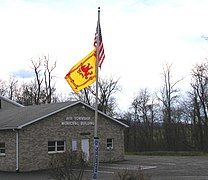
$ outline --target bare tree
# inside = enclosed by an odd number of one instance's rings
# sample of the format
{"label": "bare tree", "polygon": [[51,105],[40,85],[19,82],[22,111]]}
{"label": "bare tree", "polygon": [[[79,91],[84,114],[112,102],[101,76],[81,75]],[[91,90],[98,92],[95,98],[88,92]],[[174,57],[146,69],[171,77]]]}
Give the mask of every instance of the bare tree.
{"label": "bare tree", "polygon": [[[150,94],[150,93],[146,88],[140,90],[133,100],[133,101],[131,105],[131,109],[133,116],[133,117],[130,129],[135,132],[133,138],[134,146],[137,147],[139,148],[134,149],[137,151],[140,150],[149,150],[154,148],[153,145],[153,138],[154,134],[153,133],[154,123],[156,119],[156,114],[155,116],[156,110],[157,104],[156,104],[154,96]],[[143,144],[143,148],[139,147],[141,145],[138,144]]]}
{"label": "bare tree", "polygon": [[112,78],[109,79],[100,79],[98,83],[99,89],[99,100],[98,98],[99,104],[98,109],[107,114],[112,116],[114,115],[114,111],[116,107],[116,103],[115,98],[113,95],[122,89],[120,87],[118,84],[119,79],[115,80]]}
{"label": "bare tree", "polygon": [[205,117],[205,123],[207,126],[207,122],[208,100],[207,102],[208,94],[208,68],[207,63],[203,63],[205,64],[198,65],[192,70],[192,74],[193,80],[192,86],[197,94],[198,97],[201,103],[204,117]]}
{"label": "bare tree", "polygon": [[[34,96],[35,104],[47,103],[51,103],[53,100],[53,96],[55,92],[55,85],[52,81],[53,79],[52,73],[56,67],[56,61],[51,67],[49,56],[47,57],[45,56],[42,58],[39,57],[38,60],[31,60],[32,64],[32,69],[34,70],[35,76],[33,92]],[[57,98],[55,98],[55,101],[57,101]]]}
{"label": "bare tree", "polygon": [[172,81],[172,65],[166,64],[163,68],[163,74],[162,72],[163,80],[163,85],[160,93],[160,97],[159,95],[158,98],[162,103],[163,109],[162,107],[163,115],[163,122],[165,130],[165,136],[168,148],[171,150],[176,150],[176,146],[175,129],[175,124],[173,116],[174,105],[179,97],[179,89],[176,88],[177,85],[182,79],[176,81]]}
{"label": "bare tree", "polygon": [[206,61],[205,63],[199,64],[198,64],[193,68],[192,73],[192,81],[191,86],[193,89],[192,98],[193,96],[193,104],[194,114],[193,118],[194,130],[196,137],[196,141],[200,146],[200,150],[208,150],[208,144],[207,146],[208,140],[208,113],[208,65]]}
{"label": "bare tree", "polygon": [[[104,79],[100,78],[98,82],[98,93],[99,91],[98,98],[98,109],[103,112],[111,116],[115,116],[116,100],[114,95],[118,92],[121,91],[121,88],[118,83],[119,81],[119,79],[115,80],[112,78],[108,79]],[[75,99],[83,101],[88,104],[93,106],[95,103],[95,99],[96,93],[95,88],[95,84],[94,84],[86,88],[79,93],[78,94],[72,93],[75,98]]]}
{"label": "bare tree", "polygon": [[0,79],[0,95],[4,96],[5,94],[6,96],[7,92],[6,81],[4,81]]}
{"label": "bare tree", "polygon": [[8,93],[9,99],[14,100],[14,97],[17,92],[17,86],[18,80],[14,77],[16,76],[10,76],[8,84]]}
{"label": "bare tree", "polygon": [[[201,112],[201,107],[199,99],[195,90],[193,88],[188,92],[188,96],[185,102],[184,101],[184,106],[183,110],[185,111],[185,117],[187,118],[187,122],[186,123],[188,128],[187,128],[189,135],[189,141],[187,141],[187,145],[188,143],[190,148],[191,147],[193,148],[191,149],[203,151],[204,147],[204,139],[203,126],[203,122]],[[193,87],[193,84],[192,85]]]}
{"label": "bare tree", "polygon": [[89,87],[85,88],[78,93],[74,93],[73,91],[72,95],[73,97],[72,99],[78,100],[83,102],[91,106],[93,105],[94,99],[95,98],[93,94],[91,93],[91,89],[92,88]]}
{"label": "bare tree", "polygon": [[35,82],[36,89],[34,93],[35,94],[34,99],[35,97],[35,104],[38,104],[36,105],[40,104],[40,97],[41,91],[41,87],[43,80],[43,78],[41,76],[41,66],[42,62],[40,58],[39,59],[38,61],[31,60],[33,66],[32,69],[34,70],[36,79]]}
{"label": "bare tree", "polygon": [[45,67],[44,75],[45,89],[46,97],[46,101],[47,103],[51,103],[52,99],[52,94],[54,93],[55,89],[54,83],[52,86],[52,81],[53,75],[52,77],[52,72],[55,68],[56,66],[56,62],[54,62],[54,63],[51,67],[49,64],[49,55],[48,57],[44,56],[44,69]]}
{"label": "bare tree", "polygon": [[36,86],[35,88],[34,82],[29,82],[31,83],[23,83],[18,89],[18,90],[16,94],[16,98],[17,102],[24,105],[25,106],[31,105],[35,104],[35,96],[34,92],[36,91]]}

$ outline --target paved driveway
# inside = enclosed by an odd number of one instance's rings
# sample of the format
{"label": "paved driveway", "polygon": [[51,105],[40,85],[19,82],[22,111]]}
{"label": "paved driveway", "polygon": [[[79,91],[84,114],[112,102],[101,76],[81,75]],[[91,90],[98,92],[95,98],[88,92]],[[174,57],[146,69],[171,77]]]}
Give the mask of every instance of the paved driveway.
{"label": "paved driveway", "polygon": [[208,157],[202,156],[183,157],[167,156],[126,156],[126,161],[121,162],[118,164],[122,167],[125,167],[129,165],[130,168],[133,168],[139,165],[144,169],[143,172],[148,175],[151,176],[151,180],[170,180],[168,179],[175,180],[181,180],[179,179],[186,180],[208,180]]}
{"label": "paved driveway", "polygon": [[[99,180],[112,180],[115,175],[117,171],[121,171],[123,169],[137,169],[140,167],[142,168],[144,173],[152,180],[208,180],[208,157],[199,156],[193,157],[185,157],[163,156],[126,156],[126,160],[121,162],[113,163],[100,163],[99,170]],[[0,172],[0,180],[52,180],[47,171],[35,171],[37,172],[18,173],[4,172]],[[85,179],[91,179],[92,170],[86,170],[85,175],[84,173]]]}

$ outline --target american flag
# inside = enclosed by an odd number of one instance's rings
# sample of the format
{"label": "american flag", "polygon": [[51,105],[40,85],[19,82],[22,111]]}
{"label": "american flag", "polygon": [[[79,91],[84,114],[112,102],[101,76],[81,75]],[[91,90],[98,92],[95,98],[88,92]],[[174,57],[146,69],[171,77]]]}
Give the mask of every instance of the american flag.
{"label": "american flag", "polygon": [[98,21],[94,40],[94,45],[96,49],[99,48],[98,61],[99,63],[98,65],[101,69],[101,66],[105,58],[104,48],[102,40],[102,37],[100,24]]}

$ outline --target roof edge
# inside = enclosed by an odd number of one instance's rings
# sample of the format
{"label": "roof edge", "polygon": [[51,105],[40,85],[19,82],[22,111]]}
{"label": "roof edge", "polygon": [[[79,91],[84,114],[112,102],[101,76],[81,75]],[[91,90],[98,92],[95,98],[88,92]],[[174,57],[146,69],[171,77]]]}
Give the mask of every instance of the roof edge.
{"label": "roof edge", "polygon": [[14,101],[1,95],[0,94],[0,99],[2,99],[10,103],[11,103],[16,106],[21,107],[25,107],[25,106]]}
{"label": "roof edge", "polygon": [[[112,117],[111,117],[99,110],[98,109],[98,113],[101,114],[106,117],[116,122],[121,125],[125,126],[127,129],[129,126],[119,121]],[[87,104],[81,101],[78,102],[86,106],[95,111],[95,108],[94,108]]]}
{"label": "roof edge", "polygon": [[[74,106],[78,104],[82,104],[87,107],[95,111],[95,109],[89,105],[81,101],[75,101],[75,102],[71,104],[61,108],[57,110],[46,115],[40,117],[31,121],[21,125],[15,128],[20,129],[26,126],[36,122],[42,119],[50,116],[57,113],[70,107]],[[129,126],[113,118],[98,110],[98,113],[108,118],[121,125],[127,128],[128,126],[129,128]]]}

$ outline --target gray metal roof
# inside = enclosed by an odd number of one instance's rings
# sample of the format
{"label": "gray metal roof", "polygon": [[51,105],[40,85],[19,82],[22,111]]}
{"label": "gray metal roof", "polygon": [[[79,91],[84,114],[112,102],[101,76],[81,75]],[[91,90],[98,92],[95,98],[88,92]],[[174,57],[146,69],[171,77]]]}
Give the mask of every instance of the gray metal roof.
{"label": "gray metal roof", "polygon": [[20,108],[11,109],[0,112],[0,129],[14,129],[21,128],[27,125],[37,121],[44,118],[45,117],[49,116],[58,112],[69,107],[76,102],[67,102],[63,103],[55,103],[39,105],[27,106]]}
{"label": "gray metal roof", "polygon": [[[23,127],[33,123],[42,119],[49,116],[68,108],[75,105],[80,103],[94,110],[95,109],[86,104],[79,101],[69,101],[71,102],[55,103],[39,105],[27,106],[21,108],[17,108],[9,110],[5,110],[1,112],[0,113],[0,129],[20,129]],[[115,119],[110,117],[103,113],[99,111],[99,113],[107,117],[123,126],[128,127],[127,125]]]}

